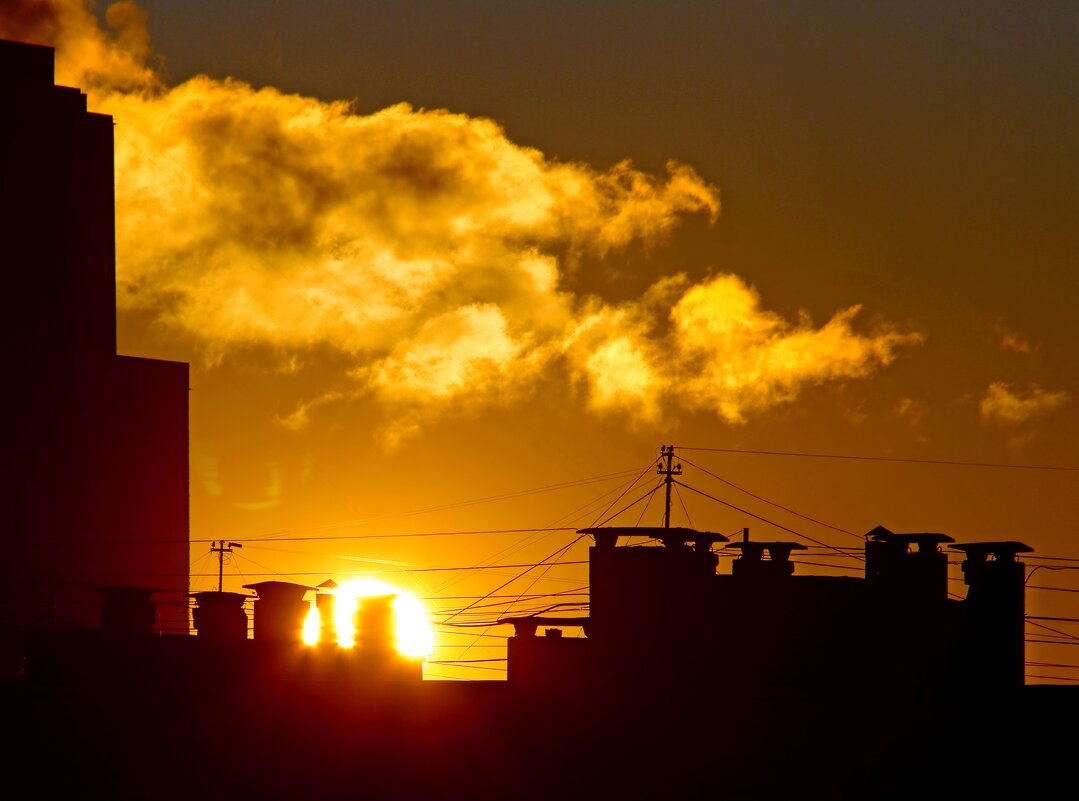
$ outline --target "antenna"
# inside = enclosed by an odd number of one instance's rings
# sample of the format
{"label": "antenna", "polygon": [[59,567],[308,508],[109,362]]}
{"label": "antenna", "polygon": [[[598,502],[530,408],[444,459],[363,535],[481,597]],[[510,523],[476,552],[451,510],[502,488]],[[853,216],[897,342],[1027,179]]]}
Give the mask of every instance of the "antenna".
{"label": "antenna", "polygon": [[671,491],[673,477],[682,475],[682,467],[680,463],[672,466],[672,462],[674,455],[674,445],[661,446],[661,457],[657,465],[657,474],[665,476],[665,496],[664,529],[670,529]]}
{"label": "antenna", "polygon": [[223,574],[224,558],[226,553],[231,554],[234,548],[242,548],[243,544],[235,542],[227,542],[223,541],[213,541],[210,550],[213,553],[217,553],[219,561],[219,575],[218,592],[223,592]]}

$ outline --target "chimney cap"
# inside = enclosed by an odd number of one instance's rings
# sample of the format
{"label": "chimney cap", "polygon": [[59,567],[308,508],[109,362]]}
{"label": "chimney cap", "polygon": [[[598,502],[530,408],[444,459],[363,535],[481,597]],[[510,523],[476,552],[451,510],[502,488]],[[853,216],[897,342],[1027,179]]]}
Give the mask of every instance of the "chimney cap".
{"label": "chimney cap", "polygon": [[776,548],[783,548],[793,550],[806,550],[808,546],[798,542],[772,541],[738,541],[724,546],[724,550],[730,549],[749,550],[770,550]]}
{"label": "chimney cap", "polygon": [[189,593],[187,597],[194,598],[200,605],[204,603],[229,602],[242,602],[253,598],[256,596],[240,593],[216,591],[200,591],[202,592]]}
{"label": "chimney cap", "polygon": [[284,588],[286,587],[291,588],[302,589],[304,592],[317,589],[317,588],[292,582],[276,580],[269,580],[242,585],[246,589],[251,589],[257,592],[266,589],[272,590],[279,587]]}
{"label": "chimney cap", "polygon": [[564,626],[578,626],[586,624],[590,621],[589,616],[567,617],[536,615],[528,615],[524,616],[512,616],[500,618],[498,624],[513,623],[518,621],[527,622],[533,622],[539,625]]}
{"label": "chimney cap", "polygon": [[554,626],[558,627],[569,626],[583,626],[587,637],[590,624],[590,618],[586,616],[582,617],[557,617],[537,615],[529,616],[515,616],[500,618],[496,623],[501,624],[513,624],[515,636],[534,636],[539,626]]}
{"label": "chimney cap", "polygon": [[942,533],[928,532],[902,533],[894,533],[882,527],[878,527],[865,536],[877,541],[916,544],[932,544],[951,543],[956,541],[950,536]]}
{"label": "chimney cap", "polygon": [[1028,553],[1033,552],[1033,548],[1021,542],[1015,541],[990,541],[986,542],[962,543],[949,546],[951,550],[961,551],[973,558],[978,558],[990,554],[998,557],[1013,557],[1019,553]]}
{"label": "chimney cap", "polygon": [[690,542],[697,544],[723,542],[728,542],[729,538],[719,533],[702,531],[684,527],[616,527],[580,528],[577,533],[612,537],[627,536],[644,536],[660,540],[665,544],[673,543],[681,545]]}

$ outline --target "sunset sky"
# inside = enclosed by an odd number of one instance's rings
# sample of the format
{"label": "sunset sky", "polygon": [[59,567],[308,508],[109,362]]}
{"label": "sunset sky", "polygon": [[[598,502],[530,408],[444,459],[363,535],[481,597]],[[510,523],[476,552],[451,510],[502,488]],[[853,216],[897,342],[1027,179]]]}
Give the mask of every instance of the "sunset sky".
{"label": "sunset sky", "polygon": [[[827,545],[854,547],[869,528],[945,532],[960,541],[1016,539],[1035,547],[1030,585],[1079,590],[1079,573],[1036,557],[1079,558],[1079,321],[1079,6],[1072,2],[833,3],[579,2],[145,2],[84,11],[80,2],[18,2],[0,15],[0,35],[57,46],[57,82],[80,87],[116,124],[118,352],[191,362],[191,538],[240,540],[225,590],[280,572],[305,582],[373,572],[425,598],[432,611],[457,608],[520,574],[516,567],[468,572],[441,568],[534,563],[575,542],[573,530],[399,537],[395,535],[591,526],[652,489],[659,445],[679,445],[685,484]],[[673,523],[730,534],[747,526],[757,539],[792,539],[792,534],[685,488],[672,506]],[[495,595],[575,594],[588,582],[582,563],[531,571]],[[1079,618],[1079,594],[1029,589],[1029,614]],[[1071,469],[1023,469],[734,453],[690,448],[809,453]],[[193,590],[217,584],[208,542],[192,543]],[[660,525],[660,497],[612,520],[623,525]],[[464,668],[428,665],[428,676],[498,677],[499,662]],[[1031,662],[1078,663],[1067,646],[1029,644]],[[804,558],[855,576],[861,564],[817,549]],[[433,660],[452,658],[469,638],[446,634]],[[509,607],[475,607],[454,620],[488,622]],[[1079,677],[1079,669],[1033,666],[1028,674]],[[466,658],[502,655],[488,636]],[[586,560],[584,539],[556,559]],[[515,608],[544,608],[562,597],[533,599]],[[1036,640],[1060,635],[1028,627]]]}

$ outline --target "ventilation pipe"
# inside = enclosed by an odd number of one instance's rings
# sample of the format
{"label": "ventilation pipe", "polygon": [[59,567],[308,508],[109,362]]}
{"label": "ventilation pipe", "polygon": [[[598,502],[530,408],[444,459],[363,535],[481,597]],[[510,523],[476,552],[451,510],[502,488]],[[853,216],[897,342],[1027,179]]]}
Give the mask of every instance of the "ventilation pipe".
{"label": "ventilation pipe", "polygon": [[940,533],[894,533],[879,525],[866,534],[865,557],[865,578],[874,587],[911,601],[944,601],[947,597],[947,556],[940,548],[941,544],[954,542],[953,537]]}
{"label": "ventilation pipe", "polygon": [[251,597],[244,594],[230,592],[208,591],[191,594],[197,605],[193,612],[193,620],[198,636],[208,642],[225,644],[241,642],[247,639],[248,627],[248,619],[243,604]]}
{"label": "ventilation pipe", "polygon": [[258,593],[253,605],[253,636],[255,641],[285,645],[302,645],[303,625],[310,608],[303,597],[314,588],[289,582],[279,581],[264,581],[243,586]]}
{"label": "ventilation pipe", "polygon": [[1001,689],[1022,686],[1025,682],[1025,564],[1017,560],[1017,554],[1032,552],[1032,548],[1020,542],[1001,541],[960,544],[951,547],[966,554],[962,567],[968,590],[965,605],[967,610],[966,655],[966,669],[968,680],[983,687]]}
{"label": "ventilation pipe", "polygon": [[397,596],[393,594],[368,596],[359,599],[355,616],[356,646],[358,654],[365,658],[382,659],[396,656],[396,617],[394,607],[394,602]]}

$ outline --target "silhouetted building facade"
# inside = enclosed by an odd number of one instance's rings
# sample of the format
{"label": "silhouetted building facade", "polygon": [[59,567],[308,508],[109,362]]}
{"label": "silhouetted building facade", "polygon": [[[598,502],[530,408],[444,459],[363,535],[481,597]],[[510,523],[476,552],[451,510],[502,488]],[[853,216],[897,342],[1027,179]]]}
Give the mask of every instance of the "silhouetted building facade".
{"label": "silhouetted building facade", "polygon": [[[596,539],[590,554],[590,611],[588,617],[522,617],[505,619],[516,628],[508,650],[508,679],[535,686],[584,686],[592,693],[620,692],[646,681],[661,687],[698,686],[709,681],[736,682],[743,696],[761,693],[855,692],[880,699],[945,696],[958,684],[1003,696],[1024,685],[1024,566],[1015,556],[1031,549],[1018,541],[954,544],[953,538],[941,533],[895,533],[879,526],[866,534],[863,576],[796,575],[792,554],[806,547],[796,542],[744,540],[729,543],[723,535],[680,528],[603,528],[582,530]],[[962,555],[967,597],[949,592],[945,546]],[[658,547],[619,546],[619,537],[654,537]],[[716,545],[731,553],[730,572],[719,572]],[[562,628],[583,626],[585,639],[562,638]]]}
{"label": "silhouetted building facade", "polygon": [[188,364],[116,355],[113,118],[87,111],[86,96],[77,89],[53,85],[53,49],[0,40],[0,263],[3,267],[4,302],[2,341],[4,371],[2,485],[4,518],[0,535],[0,628],[4,633],[4,666],[9,670],[20,630],[83,627],[97,624],[102,596],[94,589],[114,585],[141,585],[159,590],[157,627],[187,626],[188,550]]}
{"label": "silhouetted building facade", "polygon": [[[950,797],[1032,797],[1070,752],[1072,739],[1055,736],[1053,723],[1079,710],[1079,688],[1023,685],[1023,544],[1015,542],[956,544],[944,533],[897,534],[878,526],[865,536],[865,576],[796,575],[794,542],[741,540],[689,529],[590,528],[590,608],[587,618],[544,614],[510,618],[507,681],[422,682],[421,660],[393,654],[389,596],[366,597],[357,612],[358,644],[350,650],[331,640],[304,646],[299,637],[311,592],[323,600],[329,588],[269,580],[245,586],[257,594],[197,592],[196,636],[151,634],[145,589],[106,586],[99,631],[49,632],[37,639],[29,676],[12,696],[19,730],[93,758],[75,778],[51,776],[49,789],[72,790],[89,778],[109,796],[166,799],[255,797],[274,801],[306,796],[536,801],[609,798],[625,801],[808,797],[842,801]],[[946,581],[948,554],[961,558],[967,593],[950,593]],[[658,540],[650,548],[619,544],[619,538],[645,534]],[[325,600],[315,606],[322,618],[333,613]],[[724,547],[737,556],[718,569]],[[176,753],[192,754],[180,769],[173,762]],[[253,601],[251,638],[244,602]]]}

